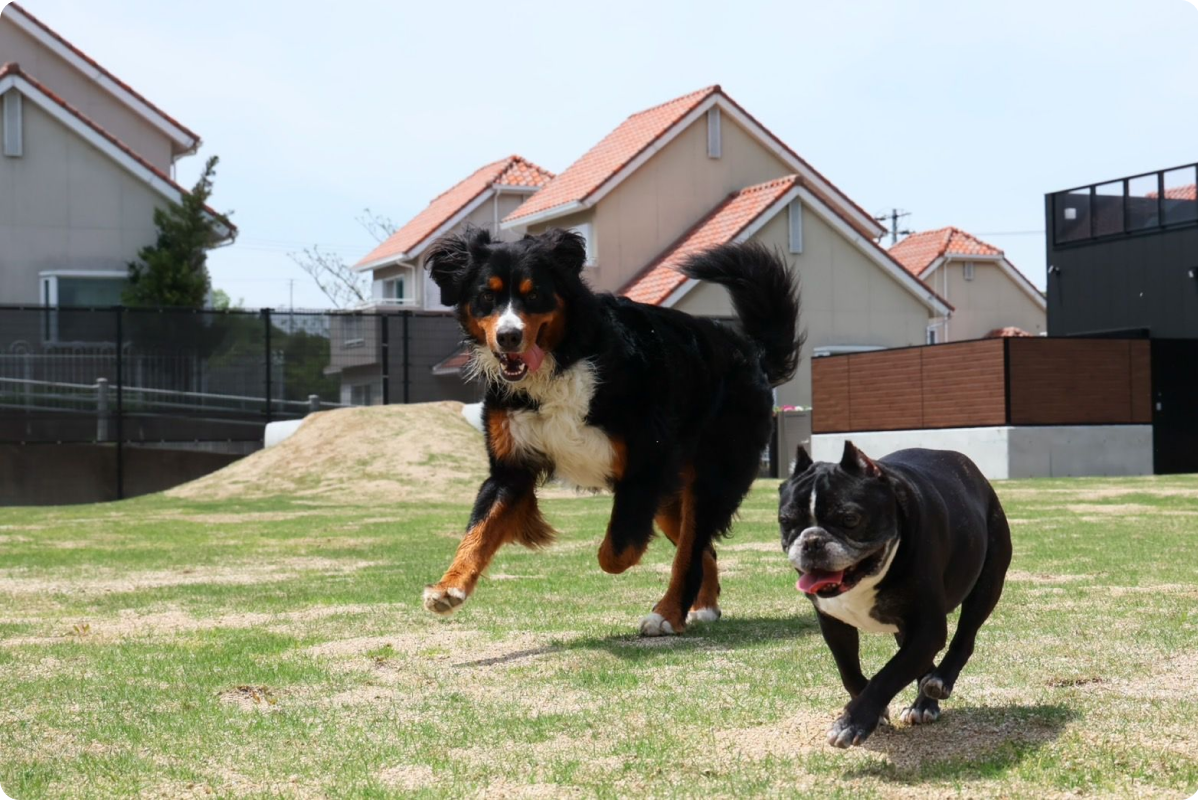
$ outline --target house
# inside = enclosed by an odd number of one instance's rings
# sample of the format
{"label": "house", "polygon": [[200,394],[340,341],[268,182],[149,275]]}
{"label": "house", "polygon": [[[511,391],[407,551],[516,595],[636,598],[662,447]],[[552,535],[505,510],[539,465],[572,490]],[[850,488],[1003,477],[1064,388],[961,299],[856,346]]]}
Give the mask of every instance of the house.
{"label": "house", "polygon": [[1048,261],[1048,329],[1051,336],[1090,337],[1122,336],[1149,339],[1151,351],[1154,468],[1157,473],[1198,472],[1198,369],[1198,254],[1198,164],[1190,164],[1047,194],[1045,202]]}
{"label": "house", "polygon": [[[342,403],[359,405],[451,399],[472,400],[477,398],[477,387],[462,383],[461,370],[467,360],[457,322],[440,301],[440,292],[421,265],[421,256],[438,237],[470,225],[488,229],[498,236],[500,222],[553,178],[553,174],[520,156],[514,155],[485,165],[432,200],[429,205],[354,265],[354,269],[372,275],[372,298],[357,311],[335,316],[331,328],[331,361],[326,373],[340,375]],[[361,316],[361,312],[409,312],[397,317]]]}
{"label": "house", "polygon": [[[175,161],[198,150],[200,138],[127,85],[14,2],[0,12],[0,94],[4,137],[0,151],[0,304],[111,305],[119,302],[129,263],[143,246],[155,242],[154,209],[169,201],[178,201],[187,191],[173,180]],[[220,241],[231,241],[236,231],[232,225],[219,225]]]}
{"label": "house", "polygon": [[928,329],[928,343],[959,341],[983,338],[998,330],[1015,328],[1037,336],[1047,331],[1046,298],[1030,280],[1009,261],[1001,250],[958,228],[947,227],[910,235],[890,248],[890,253],[908,272],[922,280],[954,306],[954,313]]}
{"label": "house", "polygon": [[420,257],[439,236],[471,226],[489,229],[498,239],[500,222],[554,177],[552,173],[516,154],[484,166],[433,199],[428,206],[355,264],[354,270],[372,273],[372,299],[368,305],[372,307],[396,307],[445,312],[448,308],[440,303],[439,291],[420,265]]}
{"label": "house", "polygon": [[524,227],[533,234],[555,226],[582,232],[588,241],[587,279],[596,289],[621,293],[638,301],[677,308],[700,315],[729,319],[734,313],[724,288],[689,282],[674,269],[689,252],[725,242],[757,240],[784,253],[801,277],[808,342],[798,377],[777,391],[779,404],[811,406],[811,356],[819,354],[924,343],[928,327],[951,312],[951,306],[874,242],[883,231],[875,220],[716,85],[632,115],[502,221],[505,231]]}

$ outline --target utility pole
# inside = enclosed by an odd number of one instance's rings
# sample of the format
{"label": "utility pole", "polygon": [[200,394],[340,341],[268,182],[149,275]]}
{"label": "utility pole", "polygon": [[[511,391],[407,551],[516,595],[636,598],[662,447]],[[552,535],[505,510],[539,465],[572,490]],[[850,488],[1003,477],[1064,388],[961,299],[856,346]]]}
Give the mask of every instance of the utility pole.
{"label": "utility pole", "polygon": [[294,278],[289,279],[289,333],[294,335]]}
{"label": "utility pole", "polygon": [[876,221],[889,222],[891,246],[896,244],[900,235],[908,235],[914,233],[914,231],[908,230],[899,230],[898,225],[900,219],[911,215],[911,212],[904,211],[893,207],[888,214],[884,213],[875,217]]}

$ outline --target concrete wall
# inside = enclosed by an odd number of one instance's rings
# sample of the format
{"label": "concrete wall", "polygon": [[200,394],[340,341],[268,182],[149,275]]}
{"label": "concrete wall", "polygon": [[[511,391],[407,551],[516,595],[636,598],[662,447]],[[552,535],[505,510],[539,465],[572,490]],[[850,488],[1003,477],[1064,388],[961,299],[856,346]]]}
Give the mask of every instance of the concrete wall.
{"label": "concrete wall", "polygon": [[974,280],[966,281],[964,277],[964,260],[952,260],[941,266],[926,279],[933,289],[955,307],[955,311],[945,325],[948,334],[941,341],[960,341],[982,338],[990,331],[1000,327],[1015,326],[1036,335],[1047,331],[1046,311],[993,262],[975,261]]}
{"label": "concrete wall", "polygon": [[18,158],[0,157],[0,303],[39,304],[39,271],[51,270],[125,271],[140,248],[155,241],[156,235],[152,216],[156,206],[165,202],[159,194],[25,98],[23,105],[24,155]]}
{"label": "concrete wall", "polygon": [[156,167],[170,175],[172,159],[172,142],[167,136],[111,94],[21,30],[4,14],[0,14],[0,62],[18,62],[23,70],[75,108],[115,136]]}
{"label": "concrete wall", "polygon": [[1153,441],[1151,425],[994,427],[862,432],[847,434],[817,434],[812,437],[812,457],[818,461],[839,461],[845,439],[850,440],[872,458],[878,458],[902,449],[917,447],[956,450],[970,457],[987,478],[994,480],[1011,478],[1147,475],[1153,474]]}
{"label": "concrete wall", "polygon": [[[812,403],[811,360],[813,348],[837,345],[865,345],[897,347],[924,343],[930,312],[925,305],[858,248],[825,222],[811,208],[803,208],[803,253],[787,255],[801,279],[803,305],[799,323],[809,333],[798,375],[790,382],[778,388],[778,404],[810,407]],[[701,283],[681,299],[676,307],[693,315],[722,317],[733,315],[727,292],[721,287]],[[789,242],[787,213],[778,213],[753,238],[769,247],[787,254]]]}
{"label": "concrete wall", "polygon": [[[115,445],[0,444],[0,506],[60,505],[117,500],[117,463]],[[127,446],[124,450],[124,474],[125,496],[132,497],[162,491],[211,473],[244,456],[238,454]]]}
{"label": "concrete wall", "polygon": [[707,121],[703,114],[590,210],[529,228],[536,233],[550,227],[569,227],[585,222],[594,222],[596,265],[587,269],[587,278],[596,289],[615,292],[733,191],[789,174],[793,171],[725,114],[721,122],[722,156],[717,160],[707,157]]}

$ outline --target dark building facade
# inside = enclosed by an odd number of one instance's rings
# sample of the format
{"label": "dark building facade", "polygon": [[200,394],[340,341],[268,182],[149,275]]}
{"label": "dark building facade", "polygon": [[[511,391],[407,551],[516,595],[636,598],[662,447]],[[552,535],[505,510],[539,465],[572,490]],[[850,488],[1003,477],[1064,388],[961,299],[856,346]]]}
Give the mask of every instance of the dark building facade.
{"label": "dark building facade", "polygon": [[1048,287],[1048,331],[1050,336],[1104,336],[1141,337],[1151,339],[1153,428],[1156,473],[1198,472],[1198,165],[1193,164],[1052,193],[1046,196]]}

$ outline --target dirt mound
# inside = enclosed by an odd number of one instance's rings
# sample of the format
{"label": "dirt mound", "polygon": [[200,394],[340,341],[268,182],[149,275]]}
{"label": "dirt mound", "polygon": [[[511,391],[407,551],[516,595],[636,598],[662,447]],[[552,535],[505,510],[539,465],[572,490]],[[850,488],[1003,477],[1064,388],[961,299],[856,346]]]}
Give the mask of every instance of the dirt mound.
{"label": "dirt mound", "polygon": [[489,472],[482,436],[461,417],[462,403],[453,402],[348,408],[309,415],[297,431],[279,444],[246,457],[221,470],[167,492],[169,496],[199,501],[289,495],[339,502],[391,502],[407,500],[470,500]]}

